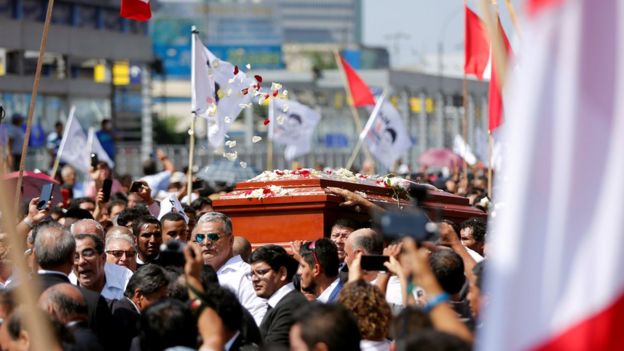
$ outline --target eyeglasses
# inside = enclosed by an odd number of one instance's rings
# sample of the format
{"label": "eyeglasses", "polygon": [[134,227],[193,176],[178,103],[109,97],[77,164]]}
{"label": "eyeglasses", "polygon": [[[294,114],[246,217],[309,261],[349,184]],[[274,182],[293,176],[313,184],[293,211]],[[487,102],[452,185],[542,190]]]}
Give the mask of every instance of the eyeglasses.
{"label": "eyeglasses", "polygon": [[254,276],[258,277],[259,278],[267,274],[267,273],[272,270],[269,268],[265,269],[263,269],[251,270],[252,271],[246,273],[246,275],[250,278],[252,278]]}
{"label": "eyeglasses", "polygon": [[312,252],[315,264],[321,266],[317,255],[315,250],[316,248],[316,241],[312,241],[308,243],[307,248]]}
{"label": "eyeglasses", "polygon": [[136,251],[134,250],[130,250],[126,251],[122,250],[109,250],[105,252],[115,257],[116,258],[120,258],[124,256],[124,255],[129,258],[137,256],[136,255]]}
{"label": "eyeglasses", "polygon": [[195,236],[195,241],[198,243],[203,243],[207,237],[210,241],[214,242],[217,241],[221,238],[221,235],[218,233],[206,233],[208,234],[197,233]]}
{"label": "eyeglasses", "polygon": [[74,261],[78,261],[82,255],[83,258],[91,258],[95,256],[96,254],[96,250],[92,248],[88,248],[83,250],[81,251],[83,252],[75,252],[74,257]]}

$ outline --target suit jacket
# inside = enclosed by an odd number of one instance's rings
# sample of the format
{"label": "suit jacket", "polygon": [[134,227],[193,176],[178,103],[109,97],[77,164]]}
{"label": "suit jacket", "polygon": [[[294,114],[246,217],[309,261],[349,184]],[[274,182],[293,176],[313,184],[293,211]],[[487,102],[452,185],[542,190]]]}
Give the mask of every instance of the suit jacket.
{"label": "suit jacket", "polygon": [[274,308],[270,309],[265,316],[260,326],[260,331],[265,345],[273,344],[277,344],[289,347],[289,331],[294,321],[294,313],[309,302],[304,297],[298,290],[294,290],[287,294],[278,302]]}
{"label": "suit jacket", "polygon": [[259,349],[258,345],[252,342],[245,340],[243,336],[239,335],[231,346],[227,351],[255,351],[259,350]]}
{"label": "suit jacket", "polygon": [[131,302],[126,297],[125,299],[111,301],[111,307],[113,320],[116,327],[116,337],[118,338],[119,350],[129,350],[133,339],[138,336],[139,330],[139,325],[140,314]]}
{"label": "suit jacket", "polygon": [[[88,319],[88,325],[95,333],[99,339],[106,348],[113,347],[111,335],[112,335],[112,331],[111,314],[105,299],[98,293],[82,287],[78,287],[82,294],[87,305],[89,321]],[[63,274],[47,273],[38,274],[43,291],[52,286],[63,283],[67,283],[71,284],[67,276]]]}
{"label": "suit jacket", "polygon": [[72,325],[68,326],[68,330],[71,332],[74,337],[74,342],[69,348],[70,350],[75,351],[104,351],[104,348],[100,342],[97,337],[93,332],[88,326],[86,322],[79,322]]}

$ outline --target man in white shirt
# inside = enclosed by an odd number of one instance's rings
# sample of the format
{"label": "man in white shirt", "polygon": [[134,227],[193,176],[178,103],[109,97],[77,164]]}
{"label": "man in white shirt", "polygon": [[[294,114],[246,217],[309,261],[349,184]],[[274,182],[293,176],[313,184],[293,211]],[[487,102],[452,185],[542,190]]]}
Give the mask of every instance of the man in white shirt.
{"label": "man in white shirt", "polygon": [[150,159],[143,162],[143,170],[144,176],[140,179],[146,182],[151,190],[151,198],[155,198],[159,191],[166,191],[169,184],[170,178],[175,171],[175,166],[173,163],[162,150],[158,149],[156,155],[165,170],[157,172],[155,160]]}
{"label": "man in white shirt", "polygon": [[319,302],[328,303],[336,302],[339,293],[343,286],[338,275],[339,259],[336,245],[328,239],[324,238],[309,242],[301,246],[300,251],[301,258],[299,262],[299,267],[297,272],[301,277],[301,286],[303,290],[316,296]]}
{"label": "man in white shirt", "polygon": [[216,270],[220,285],[230,289],[234,292],[242,306],[246,308],[252,315],[257,325],[260,325],[267,309],[266,300],[256,296],[250,277],[251,268],[249,264],[245,263],[239,255],[233,256],[233,245],[232,224],[230,218],[220,212],[209,212],[199,218],[192,234],[191,241],[193,245],[197,245],[201,250],[204,263],[210,265]]}
{"label": "man in white shirt", "polygon": [[[76,252],[74,258],[74,273],[80,286],[99,293],[105,298],[110,300],[123,298],[126,286],[132,275],[132,271],[122,266],[106,263],[106,255],[104,251],[104,243],[102,239],[93,234],[80,234],[75,235],[76,243]],[[73,277],[70,276],[70,282]]]}

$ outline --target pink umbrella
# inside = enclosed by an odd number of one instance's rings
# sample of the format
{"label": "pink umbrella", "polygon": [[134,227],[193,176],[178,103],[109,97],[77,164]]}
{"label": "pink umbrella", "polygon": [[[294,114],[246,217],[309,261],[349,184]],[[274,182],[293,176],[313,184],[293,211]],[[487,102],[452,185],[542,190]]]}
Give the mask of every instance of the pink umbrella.
{"label": "pink umbrella", "polygon": [[452,171],[456,168],[464,168],[464,162],[460,156],[456,154],[451,150],[443,148],[433,148],[435,149],[430,149],[421,154],[418,160],[421,166],[425,166],[430,167],[434,166],[441,167],[445,167]]}
{"label": "pink umbrella", "polygon": [[[22,195],[21,197],[23,201],[28,201],[33,198],[39,196],[43,185],[49,183],[54,183],[55,185],[53,192],[53,203],[62,201],[60,190],[59,182],[44,173],[37,173],[30,171],[24,171],[22,185]],[[15,187],[18,179],[19,173],[18,171],[7,174],[2,177],[2,181],[9,183],[9,186]],[[14,196],[14,192],[13,194],[10,196]]]}

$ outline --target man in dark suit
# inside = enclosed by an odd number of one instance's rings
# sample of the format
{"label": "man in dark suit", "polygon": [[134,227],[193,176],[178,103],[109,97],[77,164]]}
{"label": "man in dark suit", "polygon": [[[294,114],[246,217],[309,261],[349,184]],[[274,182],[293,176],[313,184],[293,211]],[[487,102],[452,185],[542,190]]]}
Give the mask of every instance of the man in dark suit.
{"label": "man in dark suit", "polygon": [[[33,254],[40,268],[38,272],[38,275],[43,291],[52,286],[63,283],[70,283],[68,275],[73,269],[76,244],[73,235],[59,224],[52,222],[39,228],[34,244]],[[96,334],[106,347],[115,345],[107,344],[113,340],[109,337],[112,333],[111,328],[112,324],[110,311],[104,298],[99,294],[93,291],[83,288],[79,289],[86,302],[88,313],[88,325]]]}
{"label": "man in dark suit", "polygon": [[256,295],[268,300],[268,310],[260,326],[260,330],[265,345],[274,344],[281,345],[289,348],[289,331],[294,322],[293,314],[307,303],[305,297],[295,289],[291,281],[297,269],[297,263],[281,246],[273,245],[265,245],[253,252],[250,258],[251,268],[251,278]]}
{"label": "man in dark suit", "polygon": [[39,299],[39,306],[50,315],[51,318],[65,325],[75,338],[71,350],[91,350],[95,351],[104,350],[97,337],[87,325],[88,315],[86,302],[79,289],[71,284],[65,283],[60,283],[52,286],[44,291]]}
{"label": "man in dark suit", "polygon": [[132,341],[139,333],[139,321],[141,312],[156,301],[166,297],[169,281],[163,268],[153,264],[147,264],[138,269],[129,281],[125,291],[123,299],[112,301],[111,308],[114,322],[119,331],[116,336],[118,341],[120,350],[127,350],[130,348]]}

